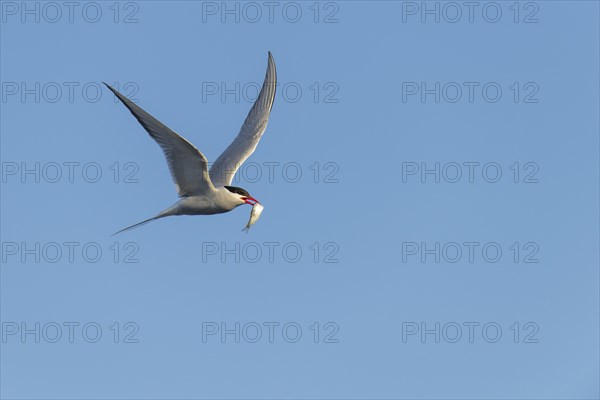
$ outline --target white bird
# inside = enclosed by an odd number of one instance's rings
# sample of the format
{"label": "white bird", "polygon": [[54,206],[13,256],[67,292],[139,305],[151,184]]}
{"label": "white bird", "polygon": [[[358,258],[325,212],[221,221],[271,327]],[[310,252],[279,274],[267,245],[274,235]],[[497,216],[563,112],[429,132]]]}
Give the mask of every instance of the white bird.
{"label": "white bird", "polygon": [[166,159],[180,199],[170,207],[153,217],[120,230],[116,234],[135,228],[160,218],[177,215],[208,215],[228,212],[243,204],[255,205],[258,201],[242,188],[230,186],[233,178],[239,167],[254,151],[267,126],[268,119],[274,102],[276,87],[276,69],[274,59],[269,51],[266,75],[259,95],[247,116],[238,135],[209,169],[206,157],[193,145],[132,102],[109,85],[104,83],[128,109],[149,134],[160,146]]}

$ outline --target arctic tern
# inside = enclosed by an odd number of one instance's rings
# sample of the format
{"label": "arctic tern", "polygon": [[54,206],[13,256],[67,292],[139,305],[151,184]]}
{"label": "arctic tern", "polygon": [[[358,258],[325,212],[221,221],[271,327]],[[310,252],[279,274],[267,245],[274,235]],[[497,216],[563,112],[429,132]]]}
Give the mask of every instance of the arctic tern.
{"label": "arctic tern", "polygon": [[248,204],[253,206],[251,219],[245,230],[255,222],[262,211],[262,205],[244,189],[230,185],[240,166],[254,151],[261,137],[265,131],[274,101],[276,89],[276,66],[271,53],[269,51],[267,71],[260,93],[248,114],[237,136],[209,169],[206,157],[188,141],[170,129],[109,85],[104,83],[125,106],[162,149],[179,196],[180,200],[168,208],[153,217],[120,230],[116,234],[138,227],[160,218],[177,215],[208,215],[228,212],[243,204]]}

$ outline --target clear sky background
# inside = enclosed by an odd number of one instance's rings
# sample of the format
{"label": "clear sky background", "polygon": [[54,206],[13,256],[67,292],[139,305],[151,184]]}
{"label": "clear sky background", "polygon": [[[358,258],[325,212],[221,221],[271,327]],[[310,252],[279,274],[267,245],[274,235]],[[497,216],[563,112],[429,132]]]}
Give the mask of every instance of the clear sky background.
{"label": "clear sky background", "polygon": [[[2,265],[1,270],[1,396],[8,399],[311,398],[516,398],[597,399],[599,395],[599,56],[599,3],[555,1],[479,3],[472,9],[460,3],[427,3],[429,15],[421,2],[240,3],[163,1],[76,3],[72,9],[60,3],[2,1],[1,54]],[[275,57],[280,84],[267,131],[237,184],[264,203],[263,216],[247,235],[241,232],[251,212],[247,205],[223,216],[166,218],[113,238],[110,233],[153,215],[178,200],[161,151],[124,107],[99,82],[108,81],[215,160],[237,133],[264,76],[269,49]]]}

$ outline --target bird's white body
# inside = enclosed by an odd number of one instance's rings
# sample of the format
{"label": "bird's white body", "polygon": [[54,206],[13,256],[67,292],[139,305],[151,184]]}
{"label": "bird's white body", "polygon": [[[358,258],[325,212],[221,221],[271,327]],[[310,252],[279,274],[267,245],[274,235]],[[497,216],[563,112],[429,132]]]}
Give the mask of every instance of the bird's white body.
{"label": "bird's white body", "polygon": [[243,189],[229,186],[239,167],[254,151],[265,130],[274,101],[276,86],[276,71],[273,57],[269,51],[267,71],[264,82],[258,97],[245,120],[238,135],[228,147],[218,158],[209,171],[207,158],[188,141],[176,133],[110,86],[106,85],[129,110],[138,121],[162,149],[178,192],[180,200],[154,217],[123,229],[118,233],[134,228],[163,217],[178,215],[208,215],[228,212],[241,205],[246,204],[254,205],[259,202]]}
{"label": "bird's white body", "polygon": [[211,192],[204,195],[184,197],[167,210],[171,210],[172,215],[208,215],[224,213],[232,210],[237,207],[246,203],[237,196],[223,187],[220,187]]}

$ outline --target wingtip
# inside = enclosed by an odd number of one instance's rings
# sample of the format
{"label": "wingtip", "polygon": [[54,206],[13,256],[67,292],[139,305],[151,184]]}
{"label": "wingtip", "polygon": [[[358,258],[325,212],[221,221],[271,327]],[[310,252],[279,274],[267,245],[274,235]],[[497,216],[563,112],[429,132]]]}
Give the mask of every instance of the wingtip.
{"label": "wingtip", "polygon": [[269,71],[270,70],[272,69],[276,78],[276,66],[273,55],[272,54],[269,50],[268,53],[268,66],[267,75]]}
{"label": "wingtip", "polygon": [[129,228],[125,228],[123,229],[122,229],[111,234],[111,237],[113,237],[127,230]]}
{"label": "wingtip", "polygon": [[117,95],[117,91],[111,86],[105,82],[102,82],[108,89],[116,95]]}

